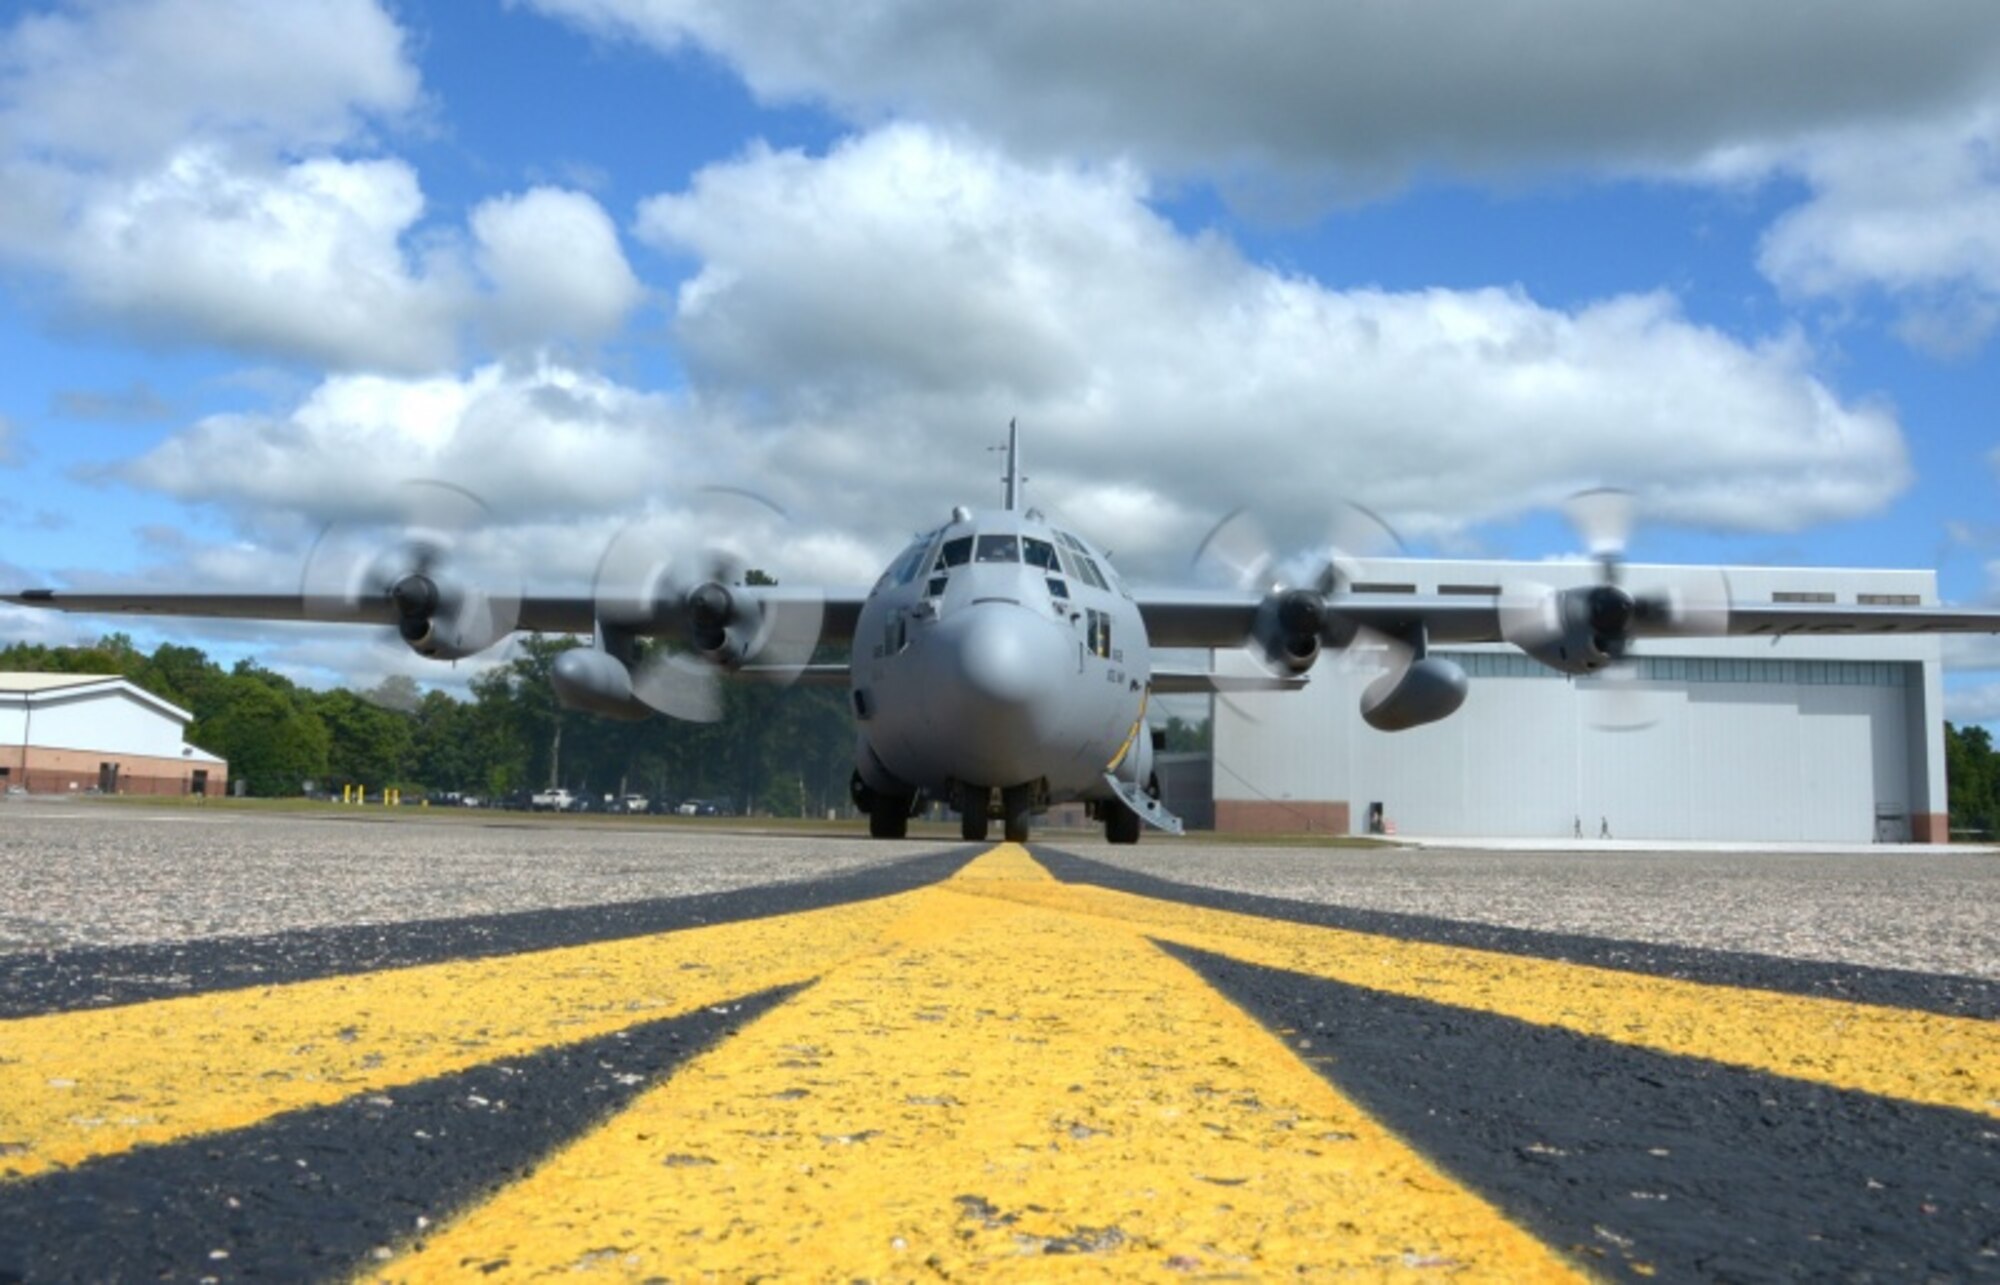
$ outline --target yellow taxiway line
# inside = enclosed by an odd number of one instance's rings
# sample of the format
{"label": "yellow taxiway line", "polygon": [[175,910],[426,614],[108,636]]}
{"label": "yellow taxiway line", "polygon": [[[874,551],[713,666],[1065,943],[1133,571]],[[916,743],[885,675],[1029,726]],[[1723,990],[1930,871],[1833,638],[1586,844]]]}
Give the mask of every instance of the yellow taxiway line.
{"label": "yellow taxiway line", "polygon": [[1394,1138],[1195,975],[1130,930],[1086,931],[1062,914],[966,894],[966,889],[1048,879],[1022,849],[1008,844],[972,864],[961,877],[917,896],[883,953],[853,957],[506,1190],[378,1273],[390,1280],[518,1279],[596,1269],[618,1277],[731,1280],[775,1278],[1185,1279],[1219,1274],[1298,1278],[1394,1274],[1517,1281],[1574,1277],[1558,1257]]}
{"label": "yellow taxiway line", "polygon": [[985,894],[1093,920],[1249,963],[1562,1029],[1618,1043],[1916,1102],[2000,1116],[2000,1022],[1656,977],[1597,967],[1272,920],[1152,899],[1100,888],[1050,882],[990,886]]}
{"label": "yellow taxiway line", "polygon": [[1685,981],[1234,914],[1051,880],[1020,846],[1001,845],[938,886],[824,909],[604,943],[0,1022],[0,1171],[12,1182],[154,1144],[214,1133],[698,1010],[783,985],[811,983],[486,1200],[370,1270],[394,1280],[599,1271],[680,1278],[953,1276],[1150,1278],[1387,1275],[1558,1280],[1572,1266],[1403,1143],[1159,943],[1629,1045],[1919,1103],[2000,1115],[2000,1023]]}
{"label": "yellow taxiway line", "polygon": [[284,1111],[327,1104],[701,1009],[781,985],[802,983],[874,943],[904,911],[895,898],[815,911],[501,958],[448,963],[0,1022],[0,1141],[9,1144],[0,1170],[21,1178],[140,1146],[252,1125]]}

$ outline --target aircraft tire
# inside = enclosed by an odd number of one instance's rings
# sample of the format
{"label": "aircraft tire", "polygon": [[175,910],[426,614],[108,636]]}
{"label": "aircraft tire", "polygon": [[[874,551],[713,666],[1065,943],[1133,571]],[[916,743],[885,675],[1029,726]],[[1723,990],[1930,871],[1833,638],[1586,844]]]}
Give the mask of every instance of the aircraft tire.
{"label": "aircraft tire", "polygon": [[874,808],[869,814],[869,825],[871,837],[878,839],[903,839],[907,837],[909,817],[908,812],[908,800],[877,796]]}
{"label": "aircraft tire", "polygon": [[963,840],[967,842],[984,842],[988,840],[989,826],[989,818],[984,812],[976,813],[969,811],[961,814],[961,832]]}
{"label": "aircraft tire", "polygon": [[1002,791],[1003,834],[1006,841],[1013,843],[1026,843],[1029,838],[1033,794],[1030,787],[1009,787]]}
{"label": "aircraft tire", "polygon": [[1128,808],[1115,803],[1108,804],[1104,819],[1106,838],[1109,843],[1115,845],[1134,845],[1139,842],[1142,825],[1140,817]]}

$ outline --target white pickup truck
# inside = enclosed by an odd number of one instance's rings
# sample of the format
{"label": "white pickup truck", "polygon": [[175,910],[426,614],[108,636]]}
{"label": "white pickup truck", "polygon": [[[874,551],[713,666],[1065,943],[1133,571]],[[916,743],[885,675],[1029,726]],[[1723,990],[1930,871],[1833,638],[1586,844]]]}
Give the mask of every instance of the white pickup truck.
{"label": "white pickup truck", "polygon": [[530,810],[541,811],[549,810],[560,811],[574,810],[576,803],[574,796],[566,789],[559,788],[534,793],[530,798]]}

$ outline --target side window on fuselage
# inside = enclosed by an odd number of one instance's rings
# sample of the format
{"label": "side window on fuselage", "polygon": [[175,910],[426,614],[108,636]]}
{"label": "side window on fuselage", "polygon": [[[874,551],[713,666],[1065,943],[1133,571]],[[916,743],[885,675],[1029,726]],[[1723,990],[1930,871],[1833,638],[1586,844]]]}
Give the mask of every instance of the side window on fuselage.
{"label": "side window on fuselage", "polygon": [[1086,644],[1089,651],[1101,658],[1109,659],[1112,651],[1111,620],[1110,614],[1089,608],[1087,618],[1087,633]]}

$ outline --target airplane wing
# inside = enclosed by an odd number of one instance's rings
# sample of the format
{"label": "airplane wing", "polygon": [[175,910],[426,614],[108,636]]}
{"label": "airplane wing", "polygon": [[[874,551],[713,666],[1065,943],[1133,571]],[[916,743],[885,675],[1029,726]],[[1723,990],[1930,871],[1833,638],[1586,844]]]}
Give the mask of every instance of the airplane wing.
{"label": "airplane wing", "polygon": [[[1934,606],[1897,606],[1738,602],[1728,605],[1726,635],[1780,638],[1794,634],[1819,636],[2000,633],[2000,610]],[[1349,594],[1327,600],[1328,617],[1392,635],[1422,625],[1432,645],[1504,642],[1499,600],[1492,596],[1424,595],[1403,593]],[[1250,592],[1221,590],[1158,590],[1134,592],[1154,646],[1210,649],[1243,646],[1251,641],[1264,596]],[[1642,621],[1633,625],[1633,636],[1698,636],[1702,631],[1684,627],[1652,628]]]}
{"label": "airplane wing", "polygon": [[[1215,649],[1242,646],[1250,641],[1264,595],[1236,590],[1134,590],[1134,598],[1146,624],[1149,642],[1155,647]],[[1327,603],[1330,614],[1380,632],[1395,633],[1421,623],[1434,643],[1502,642],[1498,602],[1491,598],[1393,594],[1343,594]]]}
{"label": "airplane wing", "polygon": [[[180,592],[72,592],[45,588],[0,594],[0,601],[76,614],[129,615],[394,626],[398,620],[396,604],[386,596],[353,603],[292,593]],[[781,586],[742,590],[781,608],[817,600],[823,610],[819,639],[826,644],[850,641],[866,592],[857,590],[818,590]],[[523,595],[519,601],[516,631],[586,634],[594,629],[597,608],[589,596]],[[670,636],[686,630],[685,618],[678,612],[662,606],[649,620],[634,622],[632,631],[645,636]]]}

